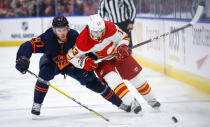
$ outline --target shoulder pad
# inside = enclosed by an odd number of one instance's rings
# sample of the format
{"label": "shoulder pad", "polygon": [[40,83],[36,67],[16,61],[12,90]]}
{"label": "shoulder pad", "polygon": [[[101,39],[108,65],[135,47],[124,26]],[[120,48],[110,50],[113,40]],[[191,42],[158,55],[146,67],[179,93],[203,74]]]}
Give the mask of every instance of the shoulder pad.
{"label": "shoulder pad", "polygon": [[76,45],[79,50],[83,51],[87,51],[91,49],[91,48],[96,44],[91,42],[95,41],[91,39],[89,35],[89,32],[87,28],[85,28],[80,34],[78,38],[77,37]]}

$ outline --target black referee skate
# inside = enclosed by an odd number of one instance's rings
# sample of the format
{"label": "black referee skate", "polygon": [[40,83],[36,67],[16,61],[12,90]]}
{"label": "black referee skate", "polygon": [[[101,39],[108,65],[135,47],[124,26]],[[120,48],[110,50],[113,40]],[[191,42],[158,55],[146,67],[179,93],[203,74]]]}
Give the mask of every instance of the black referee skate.
{"label": "black referee skate", "polygon": [[127,105],[126,105],[122,102],[118,108],[124,110],[124,111],[129,112],[131,111],[131,106]]}
{"label": "black referee skate", "polygon": [[34,101],[31,112],[33,115],[38,115],[36,116],[40,115],[40,112],[42,104],[36,103]]}

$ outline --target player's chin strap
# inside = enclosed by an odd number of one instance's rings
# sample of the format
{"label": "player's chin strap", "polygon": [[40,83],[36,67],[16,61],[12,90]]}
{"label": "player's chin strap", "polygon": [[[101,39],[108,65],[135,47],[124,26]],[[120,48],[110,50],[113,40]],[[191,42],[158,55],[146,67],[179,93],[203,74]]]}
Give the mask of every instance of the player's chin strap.
{"label": "player's chin strap", "polygon": [[109,119],[106,118],[95,111],[89,108],[78,101],[74,98],[65,93],[59,89],[54,86],[55,85],[50,84],[50,82],[45,80],[38,76],[34,73],[29,70],[25,71],[27,72],[34,76],[38,79],[38,81],[47,85],[51,87],[57,91],[64,95],[68,98],[72,100],[81,106],[85,108],[96,115],[105,120],[108,122],[109,122]]}
{"label": "player's chin strap", "polygon": [[[135,45],[129,49],[133,49],[141,46],[148,43],[152,42],[152,41],[160,39],[162,37],[164,37],[174,33],[182,30],[189,27],[195,25],[193,24],[197,23],[203,13],[204,7],[204,3],[200,3],[192,20],[187,24],[181,27],[165,33],[152,38],[147,40]],[[96,61],[95,62],[95,63],[99,63],[105,60],[108,60],[113,58],[115,54],[111,55],[107,57],[105,57]]]}

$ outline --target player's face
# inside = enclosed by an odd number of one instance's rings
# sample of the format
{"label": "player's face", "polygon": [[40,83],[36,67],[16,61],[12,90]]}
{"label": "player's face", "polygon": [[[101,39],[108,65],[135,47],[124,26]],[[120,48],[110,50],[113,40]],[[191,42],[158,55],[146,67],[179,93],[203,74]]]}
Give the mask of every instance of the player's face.
{"label": "player's face", "polygon": [[60,40],[62,41],[66,41],[67,39],[67,34],[69,30],[69,28],[67,27],[61,27],[59,28],[55,28],[55,33]]}
{"label": "player's face", "polygon": [[98,40],[100,39],[105,31],[106,30],[101,30],[103,31],[90,31],[90,34],[93,39]]}

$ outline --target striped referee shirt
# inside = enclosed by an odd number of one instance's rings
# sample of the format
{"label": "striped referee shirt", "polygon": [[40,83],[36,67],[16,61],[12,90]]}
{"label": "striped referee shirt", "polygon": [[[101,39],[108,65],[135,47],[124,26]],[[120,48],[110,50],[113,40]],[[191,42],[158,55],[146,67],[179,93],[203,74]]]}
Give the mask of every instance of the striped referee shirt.
{"label": "striped referee shirt", "polygon": [[109,20],[110,21],[114,23],[120,23],[125,21],[128,20],[131,22],[129,23],[134,23],[134,22],[136,15],[136,10],[133,0],[101,0],[100,3],[98,12],[100,16],[104,18],[106,15]]}

